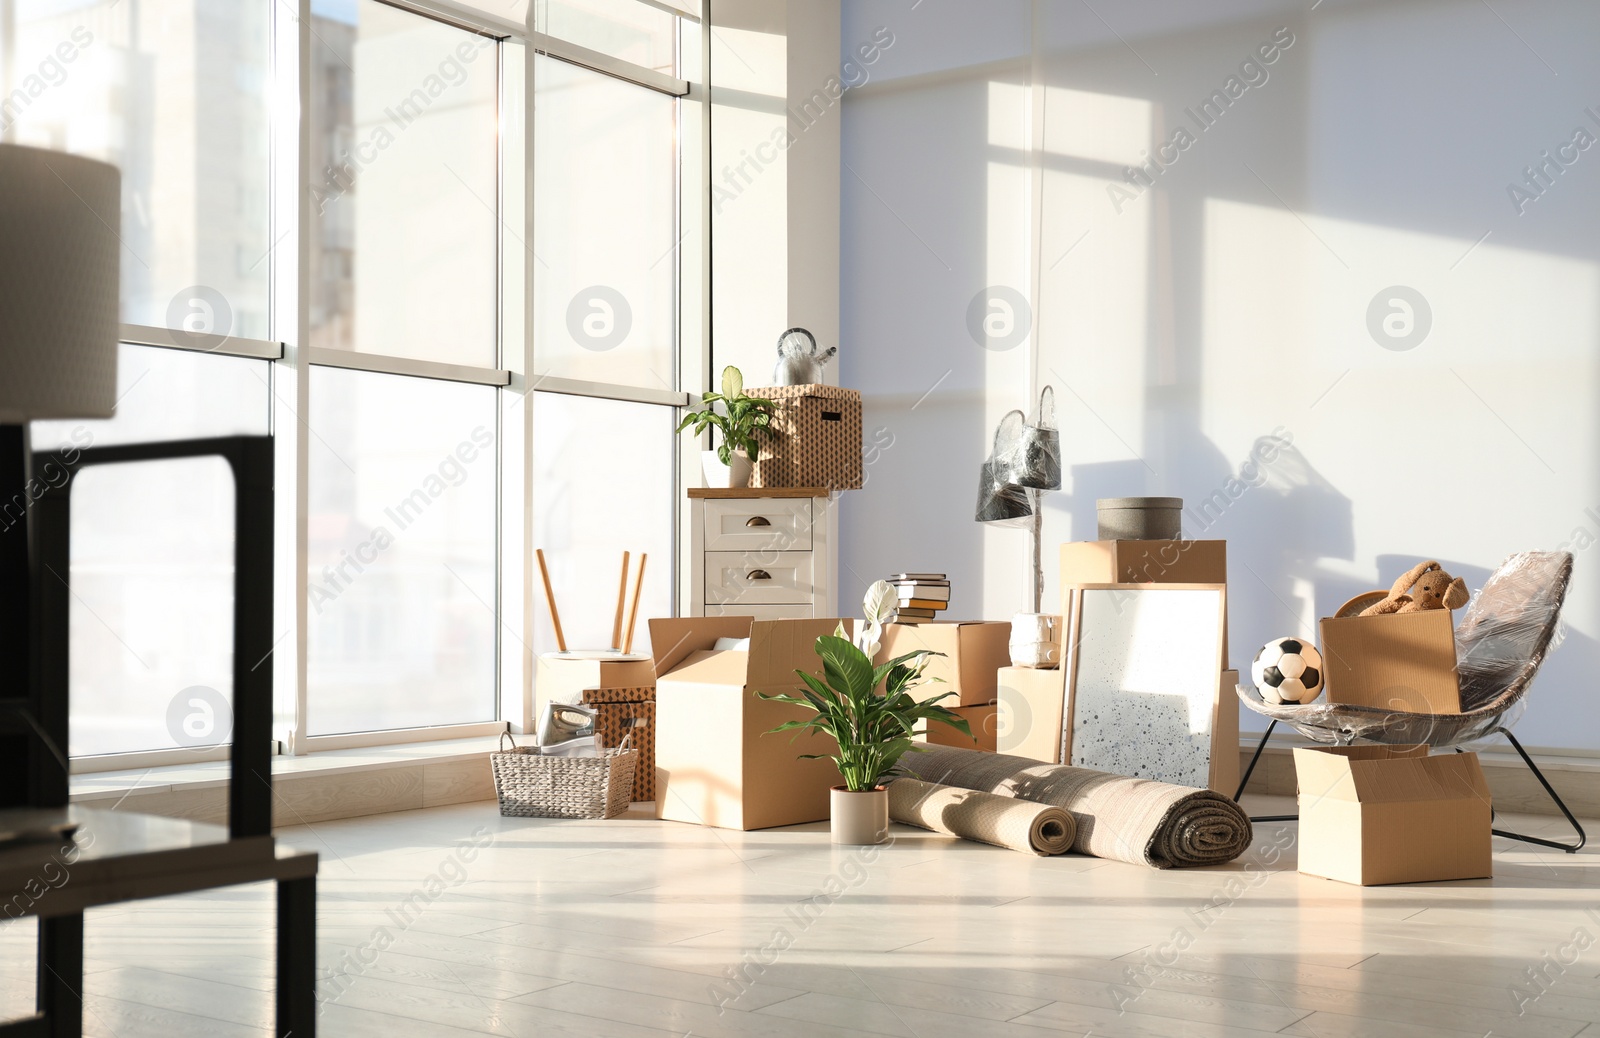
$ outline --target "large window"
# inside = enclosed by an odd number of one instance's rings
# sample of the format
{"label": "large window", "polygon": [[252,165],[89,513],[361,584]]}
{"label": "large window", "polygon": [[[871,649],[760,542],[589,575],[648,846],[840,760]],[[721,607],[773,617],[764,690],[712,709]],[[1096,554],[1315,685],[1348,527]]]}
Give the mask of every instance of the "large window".
{"label": "large window", "polygon": [[[703,307],[679,302],[701,254],[697,191],[683,191],[685,157],[698,151],[680,55],[697,52],[701,29],[687,4],[618,0],[0,0],[0,140],[82,153],[122,168],[122,398],[111,421],[34,423],[35,452],[233,434],[274,434],[277,453],[275,707],[283,752],[482,733],[530,722],[531,651],[551,649],[544,609],[529,610],[531,546],[547,550],[577,646],[606,644],[620,552],[650,555],[634,648],[648,647],[646,619],[675,609],[679,344]],[[233,475],[221,460],[195,459],[84,468],[72,493],[71,616],[72,754],[80,771],[225,755],[232,672]]]}

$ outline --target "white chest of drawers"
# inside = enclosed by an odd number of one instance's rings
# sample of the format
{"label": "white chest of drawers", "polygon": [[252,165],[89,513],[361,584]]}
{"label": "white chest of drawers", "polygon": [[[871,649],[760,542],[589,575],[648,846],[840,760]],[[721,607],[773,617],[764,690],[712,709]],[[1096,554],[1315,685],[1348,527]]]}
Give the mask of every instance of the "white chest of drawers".
{"label": "white chest of drawers", "polygon": [[691,557],[687,615],[747,615],[762,619],[827,617],[837,615],[835,585],[837,565],[834,544],[837,521],[833,511],[836,501],[827,490],[804,488],[720,489],[689,489]]}

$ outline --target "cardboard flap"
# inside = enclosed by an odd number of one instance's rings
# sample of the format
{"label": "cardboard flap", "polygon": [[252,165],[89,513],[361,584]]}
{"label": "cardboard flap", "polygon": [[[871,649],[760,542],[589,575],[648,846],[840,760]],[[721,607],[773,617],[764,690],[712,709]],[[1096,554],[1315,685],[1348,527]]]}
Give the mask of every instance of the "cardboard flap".
{"label": "cardboard flap", "polygon": [[1350,764],[1358,798],[1364,803],[1388,803],[1459,800],[1472,796],[1489,803],[1490,795],[1476,755],[1451,753],[1419,758],[1406,758],[1387,761],[1355,761]]}
{"label": "cardboard flap", "polygon": [[705,616],[699,617],[655,618],[648,621],[652,643],[655,675],[664,676],[694,653],[701,650],[712,650],[719,637],[742,638],[749,636],[752,618],[747,616]]}
{"label": "cardboard flap", "polygon": [[746,684],[750,656],[748,652],[737,650],[713,650],[701,649],[693,652],[676,666],[667,679],[672,683],[713,684],[741,687]]}
{"label": "cardboard flap", "polygon": [[795,619],[756,621],[750,627],[749,671],[745,682],[754,690],[766,691],[791,688],[797,685],[796,670],[820,677],[823,672],[822,661],[815,651],[817,637],[834,634],[842,622],[846,639],[853,636],[853,621],[848,619],[820,618],[808,620]]}

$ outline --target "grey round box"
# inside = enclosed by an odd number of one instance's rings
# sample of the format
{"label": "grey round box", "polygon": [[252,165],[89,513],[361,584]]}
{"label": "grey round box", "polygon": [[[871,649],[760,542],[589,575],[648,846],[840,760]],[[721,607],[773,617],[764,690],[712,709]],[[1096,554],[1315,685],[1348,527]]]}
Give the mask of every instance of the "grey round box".
{"label": "grey round box", "polygon": [[1182,499],[1170,497],[1128,497],[1099,499],[1097,503],[1098,536],[1100,540],[1175,540],[1181,538],[1181,519]]}

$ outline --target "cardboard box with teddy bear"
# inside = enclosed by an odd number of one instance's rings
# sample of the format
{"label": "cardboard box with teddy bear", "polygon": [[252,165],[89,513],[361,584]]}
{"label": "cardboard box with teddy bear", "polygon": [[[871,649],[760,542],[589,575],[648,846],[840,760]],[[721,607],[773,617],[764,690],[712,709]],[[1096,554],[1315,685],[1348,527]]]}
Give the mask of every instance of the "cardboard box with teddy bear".
{"label": "cardboard box with teddy bear", "polygon": [[1451,577],[1435,560],[1419,564],[1399,578],[1388,593],[1370,592],[1349,601],[1334,617],[1321,619],[1320,626],[1328,702],[1420,713],[1452,714],[1461,712],[1452,611],[1466,604],[1470,596],[1463,580]]}

